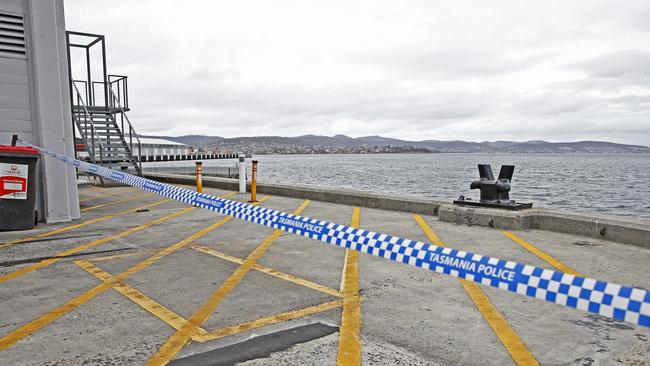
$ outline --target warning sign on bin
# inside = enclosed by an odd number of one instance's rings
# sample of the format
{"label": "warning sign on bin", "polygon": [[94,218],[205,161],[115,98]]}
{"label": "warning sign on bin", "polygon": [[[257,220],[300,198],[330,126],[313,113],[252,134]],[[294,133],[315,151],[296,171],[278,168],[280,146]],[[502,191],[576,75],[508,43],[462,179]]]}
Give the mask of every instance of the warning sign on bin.
{"label": "warning sign on bin", "polygon": [[7,163],[0,163],[0,199],[20,199],[24,200],[27,199],[27,189],[28,169],[28,165]]}

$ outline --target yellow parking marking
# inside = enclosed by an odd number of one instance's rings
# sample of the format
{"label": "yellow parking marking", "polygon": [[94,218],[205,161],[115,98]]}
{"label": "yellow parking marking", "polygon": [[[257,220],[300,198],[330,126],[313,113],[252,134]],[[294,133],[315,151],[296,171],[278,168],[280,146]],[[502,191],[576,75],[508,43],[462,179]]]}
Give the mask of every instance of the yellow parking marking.
{"label": "yellow parking marking", "polygon": [[78,191],[79,196],[91,197],[95,195],[91,194],[88,193],[90,192],[86,192],[84,191],[89,190],[91,189],[79,188]]}
{"label": "yellow parking marking", "polygon": [[80,209],[80,212],[86,212],[94,209],[115,205],[120,203],[127,202],[131,201],[135,199],[146,197],[154,195],[154,193],[147,193],[143,194],[131,196],[121,200],[113,201],[106,203],[83,208],[84,209]]}
{"label": "yellow parking marking", "polygon": [[113,196],[113,194],[111,193],[105,192],[107,193],[102,193],[95,195],[90,196],[79,200],[80,203],[83,202],[95,199],[100,198],[107,196]]}
{"label": "yellow parking marking", "polygon": [[[277,278],[303,286],[311,289],[325,293],[332,296],[339,297],[343,296],[341,292],[332,288],[289,274],[264,266],[256,264],[251,269],[268,274]],[[211,248],[195,244],[194,244],[189,247],[196,250],[222,259],[238,264],[242,264],[243,260],[241,259],[216,250]]]}
{"label": "yellow parking marking", "polygon": [[139,188],[131,187],[126,188],[128,189],[118,190],[113,191],[106,189],[100,189],[96,187],[92,187],[95,189],[85,189],[95,193],[96,194],[89,194],[81,189],[78,190],[78,194],[81,196],[86,196],[78,202],[82,202],[95,199],[104,197],[109,196],[119,197],[125,193],[136,190]]}
{"label": "yellow parking marking", "polygon": [[133,256],[140,256],[155,253],[160,251],[163,249],[157,248],[135,251],[122,254],[112,255],[108,256],[104,256],[87,259],[85,261],[92,262],[99,262],[125,258]]}
{"label": "yellow parking marking", "polygon": [[[65,304],[21,327],[0,338],[0,351],[6,350],[22,339],[39,330],[51,323],[57,319],[92,299],[99,294],[107,290],[117,283],[123,281],[130,276],[155,263],[165,256],[181,249],[197,239],[216,229],[233,218],[228,216],[211,225],[168,247],[153,256],[148,258],[116,276],[109,282],[104,282],[82,294],[74,298]],[[259,202],[264,201],[268,196],[259,199]],[[196,207],[190,207],[186,210],[194,209]]]}
{"label": "yellow parking marking", "polygon": [[[509,324],[507,320],[498,311],[490,301],[489,299],[476,283],[461,279],[460,283],[481,314],[490,326],[513,360],[518,365],[540,365],[526,345]],[[433,245],[444,247],[445,245],[433,231],[423,218],[419,215],[415,214],[414,219],[418,223],[429,240]]]}
{"label": "yellow parking marking", "polygon": [[213,340],[247,331],[249,330],[296,319],[302,317],[328,311],[342,306],[344,301],[340,299],[309,307],[262,318],[232,326],[213,331],[203,335],[197,335],[192,337],[193,341],[203,342]]}
{"label": "yellow parking marking", "polygon": [[[165,365],[171,361],[185,345],[192,338],[197,335],[197,327],[201,326],[216,309],[227,295],[234,289],[279,236],[283,232],[279,230],[274,230],[274,232],[264,240],[222,284],[198,310],[193,314],[185,325],[167,340],[157,352],[147,361],[146,365]],[[307,207],[310,201],[306,199],[294,213],[299,214]]]}
{"label": "yellow parking marking", "polygon": [[112,192],[108,191],[101,193],[79,200],[79,202],[84,202],[86,201],[104,197],[109,196],[113,196],[118,197],[124,194],[125,193],[137,190],[140,190],[137,188],[128,188],[130,189],[121,190],[116,192]]}
{"label": "yellow parking marking", "polygon": [[[341,284],[341,292],[344,296],[343,301],[343,307],[339,337],[339,343],[337,357],[337,365],[359,365],[361,361],[360,325],[361,315],[361,302],[359,291],[358,253],[356,250],[346,249]],[[351,226],[357,228],[360,226],[360,208],[354,207]]]}
{"label": "yellow parking marking", "polygon": [[171,199],[165,199],[159,201],[135,208],[104,216],[79,223],[67,226],[47,232],[29,237],[27,237],[6,242],[0,244],[0,248],[12,245],[19,244],[42,238],[51,236],[90,225],[95,223],[104,221],[138,211],[139,210],[147,209],[161,204],[167,202],[171,201]]}
{"label": "yellow parking marking", "polygon": [[114,189],[104,188],[93,186],[89,188],[92,190],[117,196],[118,196],[124,193],[135,190],[138,190],[138,188],[132,187],[125,187],[121,189]]}
{"label": "yellow parking marking", "polygon": [[525,249],[529,251],[548,263],[559,270],[566,273],[578,276],[584,276],[559,260],[550,255],[513,233],[508,231],[504,231],[503,234],[504,235]]}
{"label": "yellow parking marking", "polygon": [[102,188],[93,185],[87,186],[87,188],[81,188],[77,191],[79,191],[79,193],[87,194],[91,192],[98,193],[102,193],[107,190],[103,188]]}
{"label": "yellow parking marking", "polygon": [[189,207],[175,212],[169,215],[150,221],[144,224],[130,229],[117,234],[93,241],[81,246],[77,247],[56,254],[52,257],[58,257],[44,260],[30,266],[23,267],[0,277],[0,284],[22,276],[35,270],[49,266],[61,260],[65,257],[100,245],[113,240],[121,238],[142,230],[188,212],[189,212],[197,207]]}
{"label": "yellow parking marking", "polygon": [[[122,282],[118,282],[112,285],[113,289],[137,304],[147,311],[154,315],[176,329],[179,329],[188,321],[134,288]],[[81,260],[73,262],[105,283],[111,283],[114,277],[88,261]],[[199,328],[198,331],[199,334],[206,334],[205,329]]]}

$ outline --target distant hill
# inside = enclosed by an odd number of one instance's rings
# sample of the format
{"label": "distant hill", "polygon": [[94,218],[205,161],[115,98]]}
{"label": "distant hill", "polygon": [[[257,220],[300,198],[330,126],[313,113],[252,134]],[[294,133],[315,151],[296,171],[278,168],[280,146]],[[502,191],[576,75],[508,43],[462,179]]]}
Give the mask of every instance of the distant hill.
{"label": "distant hill", "polygon": [[283,147],[277,151],[285,151],[290,148],[297,153],[306,149],[310,152],[317,151],[328,151],[332,147],[338,153],[347,151],[354,152],[361,148],[376,147],[392,147],[426,149],[432,152],[456,152],[460,153],[475,152],[532,153],[650,153],[650,148],[646,146],[621,144],[602,141],[552,142],[537,140],[519,142],[515,141],[495,141],[471,142],[459,140],[444,141],[438,140],[411,141],[377,136],[367,136],[355,138],[343,135],[328,136],[314,135],[306,135],[294,137],[270,136],[259,136],[228,138],[217,136],[191,135],[183,136],[142,136],[153,138],[162,138],[196,147],[209,148],[222,148],[245,151],[255,150],[259,153],[272,153],[274,147]]}

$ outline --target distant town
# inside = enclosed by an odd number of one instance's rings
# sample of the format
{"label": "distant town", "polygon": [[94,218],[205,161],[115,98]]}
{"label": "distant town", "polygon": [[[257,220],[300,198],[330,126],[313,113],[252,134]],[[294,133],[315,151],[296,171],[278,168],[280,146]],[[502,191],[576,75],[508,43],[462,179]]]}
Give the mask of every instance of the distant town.
{"label": "distant town", "polygon": [[490,153],[650,153],[650,147],[639,145],[630,145],[599,141],[556,142],[538,141],[540,140],[519,142],[514,141],[474,142],[456,140],[452,141],[429,140],[419,141],[411,141],[375,136],[370,136],[354,138],[343,135],[330,136],[307,135],[295,137],[265,136],[227,138],[216,136],[191,135],[184,136],[143,136],[141,137],[163,139],[186,145],[193,151],[213,153],[222,153],[245,152],[255,155],[314,154],[371,154],[394,153],[477,153],[481,152]]}

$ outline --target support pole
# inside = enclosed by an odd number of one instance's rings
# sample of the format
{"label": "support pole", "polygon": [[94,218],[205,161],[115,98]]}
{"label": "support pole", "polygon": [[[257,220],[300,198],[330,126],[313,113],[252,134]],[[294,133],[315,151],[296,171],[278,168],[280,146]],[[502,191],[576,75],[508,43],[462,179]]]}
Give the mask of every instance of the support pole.
{"label": "support pole", "polygon": [[249,202],[253,203],[257,202],[256,197],[256,183],[257,167],[258,161],[253,159],[252,164],[251,185],[251,199]]}
{"label": "support pole", "polygon": [[196,164],[195,175],[196,173],[196,191],[200,193],[202,193],[202,161],[198,161],[194,164]]}
{"label": "support pole", "polygon": [[239,193],[246,193],[246,179],[245,160],[245,156],[242,152],[238,154],[239,162]]}

